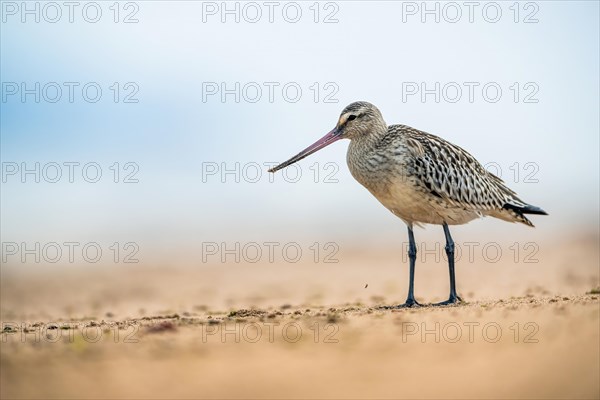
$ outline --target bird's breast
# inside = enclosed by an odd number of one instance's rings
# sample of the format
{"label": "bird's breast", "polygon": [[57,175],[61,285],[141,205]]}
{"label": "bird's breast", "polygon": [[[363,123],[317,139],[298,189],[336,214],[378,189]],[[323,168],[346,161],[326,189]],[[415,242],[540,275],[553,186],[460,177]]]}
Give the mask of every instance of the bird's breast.
{"label": "bird's breast", "polygon": [[347,156],[347,161],[349,169],[353,177],[362,185],[366,188],[381,202],[387,207],[392,197],[403,197],[401,193],[408,193],[415,190],[414,185],[410,180],[409,169],[407,164],[407,160],[402,151],[384,151],[374,148],[368,148],[357,146],[351,142]]}
{"label": "bird's breast", "polygon": [[450,224],[463,223],[476,217],[477,215],[459,208],[455,209],[450,207],[419,184],[419,177],[415,175],[411,162],[410,154],[397,147],[393,150],[384,152],[373,149],[362,149],[358,147],[353,147],[351,142],[347,156],[347,162],[352,176],[372,194],[377,200],[394,214],[410,225],[414,223],[422,223],[441,224],[445,222]]}

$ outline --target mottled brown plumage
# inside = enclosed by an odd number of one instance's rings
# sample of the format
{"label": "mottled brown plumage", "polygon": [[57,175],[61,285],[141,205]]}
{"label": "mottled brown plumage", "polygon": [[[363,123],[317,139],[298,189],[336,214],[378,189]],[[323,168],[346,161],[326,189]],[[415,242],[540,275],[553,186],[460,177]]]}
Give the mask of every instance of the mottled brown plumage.
{"label": "mottled brown plumage", "polygon": [[352,141],[349,147],[347,161],[353,176],[389,209],[409,224],[431,223],[440,225],[445,222],[450,225],[466,223],[475,218],[488,215],[512,222],[521,222],[533,227],[531,222],[518,210],[528,207],[502,180],[484,168],[475,158],[462,148],[435,136],[404,125],[391,125],[381,136],[376,136],[376,140],[358,138]]}
{"label": "mottled brown plumage", "polygon": [[355,102],[346,107],[341,114],[335,128],[322,139],[289,160],[270,170],[274,172],[299,160],[340,139],[350,139],[347,157],[348,166],[354,178],[366,188],[387,208],[407,224],[409,232],[411,268],[409,295],[405,306],[418,305],[413,296],[414,268],[416,256],[412,225],[434,224],[443,225],[447,242],[446,249],[449,260],[451,291],[449,300],[441,304],[450,304],[459,301],[454,285],[454,245],[447,225],[464,224],[478,217],[491,216],[507,221],[534,226],[523,214],[546,214],[543,210],[522,201],[501,179],[485,169],[474,157],[462,148],[434,135],[403,125],[387,126],[378,108],[368,102]]}

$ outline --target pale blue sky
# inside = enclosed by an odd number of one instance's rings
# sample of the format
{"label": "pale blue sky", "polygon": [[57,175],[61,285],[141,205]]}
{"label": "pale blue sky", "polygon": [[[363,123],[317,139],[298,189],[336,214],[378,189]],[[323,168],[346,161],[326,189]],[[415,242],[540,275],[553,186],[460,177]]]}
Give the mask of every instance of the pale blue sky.
{"label": "pale blue sky", "polygon": [[[285,183],[279,174],[271,184],[264,169],[259,183],[234,182],[230,175],[225,183],[213,176],[202,182],[203,163],[259,163],[285,160],[333,128],[341,109],[351,101],[368,100],[380,107],[387,122],[407,124],[441,136],[465,148],[483,163],[496,162],[509,179],[513,163],[536,163],[538,183],[507,181],[525,200],[549,210],[551,217],[537,224],[550,235],[566,225],[598,227],[599,146],[599,2],[537,1],[536,24],[514,23],[511,2],[501,2],[502,18],[496,23],[487,23],[476,9],[474,22],[421,22],[418,14],[402,22],[401,2],[335,2],[336,7],[320,10],[320,19],[333,10],[339,23],[314,23],[311,3],[300,3],[303,15],[299,23],[287,23],[277,11],[272,22],[220,21],[219,14],[206,16],[207,22],[202,22],[202,2],[137,2],[136,24],[113,23],[109,2],[101,3],[104,17],[96,24],[87,23],[76,12],[74,23],[20,22],[20,16],[6,15],[1,27],[1,81],[5,82],[97,82],[104,90],[99,103],[87,103],[77,96],[74,102],[21,102],[16,95],[1,103],[1,162],[98,162],[107,177],[114,162],[139,164],[139,184],[113,184],[108,177],[93,185],[78,178],[75,183],[24,183],[12,176],[2,186],[2,240],[129,240],[176,244],[180,241],[226,240],[296,240],[300,237],[348,237],[359,240],[365,232],[404,233],[401,220],[397,220],[352,179],[345,164],[346,143],[339,143],[301,162],[304,175],[297,184]],[[504,91],[498,103],[486,102],[476,89],[474,102],[420,101],[417,95],[402,102],[402,87],[404,82],[435,83],[461,82],[497,83]],[[217,95],[202,102],[202,82],[235,83],[259,82],[297,83],[304,91],[298,103],[287,102],[278,89],[272,103],[267,100],[265,85],[261,101],[221,102]],[[109,86],[133,81],[139,88],[137,104],[114,104]],[[336,162],[338,183],[314,183],[309,167],[315,163]],[[538,103],[513,102],[511,88],[516,81],[521,87],[530,81],[536,85]],[[322,102],[327,81],[336,84],[335,104]],[[516,227],[477,223],[473,230],[497,229],[511,235]],[[318,81],[321,99],[315,104],[310,86]],[[533,10],[521,9],[520,19]]]}

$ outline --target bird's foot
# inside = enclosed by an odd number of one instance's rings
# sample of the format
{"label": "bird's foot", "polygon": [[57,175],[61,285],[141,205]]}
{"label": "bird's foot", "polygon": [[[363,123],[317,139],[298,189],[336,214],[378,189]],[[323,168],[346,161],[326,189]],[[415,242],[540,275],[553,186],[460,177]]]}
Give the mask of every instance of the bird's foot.
{"label": "bird's foot", "polygon": [[408,298],[405,303],[397,306],[397,308],[412,308],[421,307],[424,306],[419,303],[413,298]]}
{"label": "bird's foot", "polygon": [[397,309],[410,308],[414,308],[423,307],[423,305],[419,303],[413,298],[408,298],[405,303],[393,306],[383,306],[379,307],[379,309],[390,310]]}
{"label": "bird's foot", "polygon": [[433,303],[432,306],[443,306],[456,305],[465,302],[457,295],[451,295],[449,299],[445,301],[437,303]]}

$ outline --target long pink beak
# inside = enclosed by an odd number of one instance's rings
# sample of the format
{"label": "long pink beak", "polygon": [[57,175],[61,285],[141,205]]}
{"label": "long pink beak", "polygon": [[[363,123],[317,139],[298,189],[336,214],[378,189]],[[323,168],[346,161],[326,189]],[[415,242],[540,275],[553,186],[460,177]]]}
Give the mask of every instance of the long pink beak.
{"label": "long pink beak", "polygon": [[336,127],[319,140],[296,155],[288,160],[282,163],[275,167],[268,170],[268,171],[273,173],[294,163],[308,156],[329,145],[342,138],[340,130]]}

